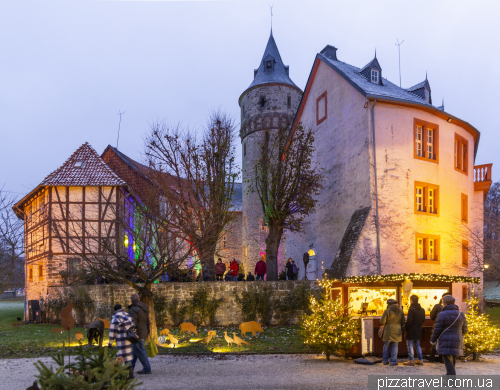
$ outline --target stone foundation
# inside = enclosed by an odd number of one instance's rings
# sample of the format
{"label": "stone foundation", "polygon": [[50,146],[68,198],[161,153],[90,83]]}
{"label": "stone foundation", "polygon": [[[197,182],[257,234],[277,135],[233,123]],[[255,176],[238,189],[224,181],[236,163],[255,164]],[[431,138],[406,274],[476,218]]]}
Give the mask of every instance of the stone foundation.
{"label": "stone foundation", "polygon": [[[254,282],[213,282],[191,283],[162,283],[153,285],[153,292],[168,297],[169,300],[175,298],[181,301],[189,299],[197,289],[203,286],[207,286],[217,298],[223,298],[222,304],[217,311],[215,319],[218,325],[237,325],[243,322],[241,311],[235,301],[233,291],[241,296],[242,292],[247,290],[251,286],[258,287],[264,283],[273,287],[274,291],[274,298],[286,295],[303,282],[297,281],[286,281],[266,282],[256,281]],[[109,319],[112,312],[112,307],[118,303],[125,307],[130,304],[130,297],[135,291],[132,287],[122,284],[103,285],[83,286],[94,302],[96,307],[94,313],[89,315],[90,318],[86,318],[87,323],[96,318],[105,318]],[[73,287],[49,287],[48,291],[51,297],[61,295],[66,295]],[[321,288],[316,285],[314,281],[307,281],[310,285],[311,290],[318,290]],[[298,323],[298,315],[292,319],[291,323]],[[276,324],[274,317],[270,324]],[[167,323],[171,322],[169,317]]]}

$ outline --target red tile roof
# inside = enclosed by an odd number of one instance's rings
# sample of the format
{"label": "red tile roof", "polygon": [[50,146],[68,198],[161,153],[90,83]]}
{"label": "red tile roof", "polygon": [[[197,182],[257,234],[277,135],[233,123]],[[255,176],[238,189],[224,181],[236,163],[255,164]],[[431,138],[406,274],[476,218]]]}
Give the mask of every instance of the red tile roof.
{"label": "red tile roof", "polygon": [[45,178],[40,185],[45,186],[122,186],[127,184],[115,174],[106,164],[93,148],[86,142],[74,152],[63,165]]}

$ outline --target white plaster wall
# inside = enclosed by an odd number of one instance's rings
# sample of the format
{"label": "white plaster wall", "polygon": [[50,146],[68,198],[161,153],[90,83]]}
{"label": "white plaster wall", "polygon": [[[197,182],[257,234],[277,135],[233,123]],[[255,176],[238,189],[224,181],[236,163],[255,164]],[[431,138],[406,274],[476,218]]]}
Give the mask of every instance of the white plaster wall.
{"label": "white plaster wall", "polygon": [[[314,161],[320,162],[325,174],[324,188],[318,198],[319,203],[314,214],[307,217],[304,224],[304,233],[288,233],[287,242],[287,254],[299,263],[299,279],[304,276],[302,257],[312,246],[316,253],[318,271],[323,261],[326,269],[330,267],[346,229],[354,211],[370,205],[369,150],[369,110],[364,108],[365,98],[346,81],[328,66],[320,62],[300,119],[305,126],[313,126],[315,130],[315,150]],[[327,90],[327,119],[316,127],[316,99]]]}
{"label": "white plaster wall", "polygon": [[[446,121],[432,114],[416,109],[378,102],[375,106],[376,145],[382,274],[412,272],[466,275],[468,271],[466,267],[461,267],[462,259],[461,247],[457,243],[457,239],[465,238],[461,220],[461,193],[468,194],[469,218],[469,227],[482,225],[482,206],[478,208],[479,199],[474,193],[473,170],[473,159],[474,141],[472,135],[461,127]],[[414,138],[414,122],[415,118],[439,125],[439,164],[413,158]],[[414,213],[414,181],[419,181],[439,185],[439,216],[427,216]],[[415,233],[423,233],[439,235],[441,239],[439,263],[415,263]],[[468,176],[454,169],[454,148],[455,132],[467,139],[469,143]]]}

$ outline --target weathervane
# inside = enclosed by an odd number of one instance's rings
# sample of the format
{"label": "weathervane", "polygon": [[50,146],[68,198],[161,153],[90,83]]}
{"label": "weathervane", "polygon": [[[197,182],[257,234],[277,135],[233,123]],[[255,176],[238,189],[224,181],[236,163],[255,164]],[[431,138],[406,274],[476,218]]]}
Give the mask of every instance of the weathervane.
{"label": "weathervane", "polygon": [[395,45],[398,46],[398,50],[399,64],[399,73],[400,85],[400,89],[401,87],[401,74],[400,57],[400,46],[404,43],[404,39],[400,44],[398,39],[397,42]]}
{"label": "weathervane", "polygon": [[269,6],[271,14],[271,36],[272,34],[272,24],[273,10],[274,4],[271,6],[270,4]]}

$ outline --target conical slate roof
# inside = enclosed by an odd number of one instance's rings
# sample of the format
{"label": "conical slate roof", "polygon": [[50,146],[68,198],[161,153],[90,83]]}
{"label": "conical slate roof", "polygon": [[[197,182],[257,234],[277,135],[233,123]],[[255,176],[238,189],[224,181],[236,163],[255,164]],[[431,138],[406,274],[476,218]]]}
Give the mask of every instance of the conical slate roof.
{"label": "conical slate roof", "polygon": [[[259,85],[271,83],[279,83],[288,84],[292,86],[297,87],[288,75],[288,67],[284,65],[272,33],[271,34],[261,61],[255,75],[254,79],[250,85],[249,88]],[[266,68],[265,63],[270,60],[274,60],[272,69]]]}
{"label": "conical slate roof", "polygon": [[45,186],[119,186],[127,184],[117,176],[107,165],[92,147],[87,142],[76,150],[68,159],[64,164],[45,178],[40,185]]}

